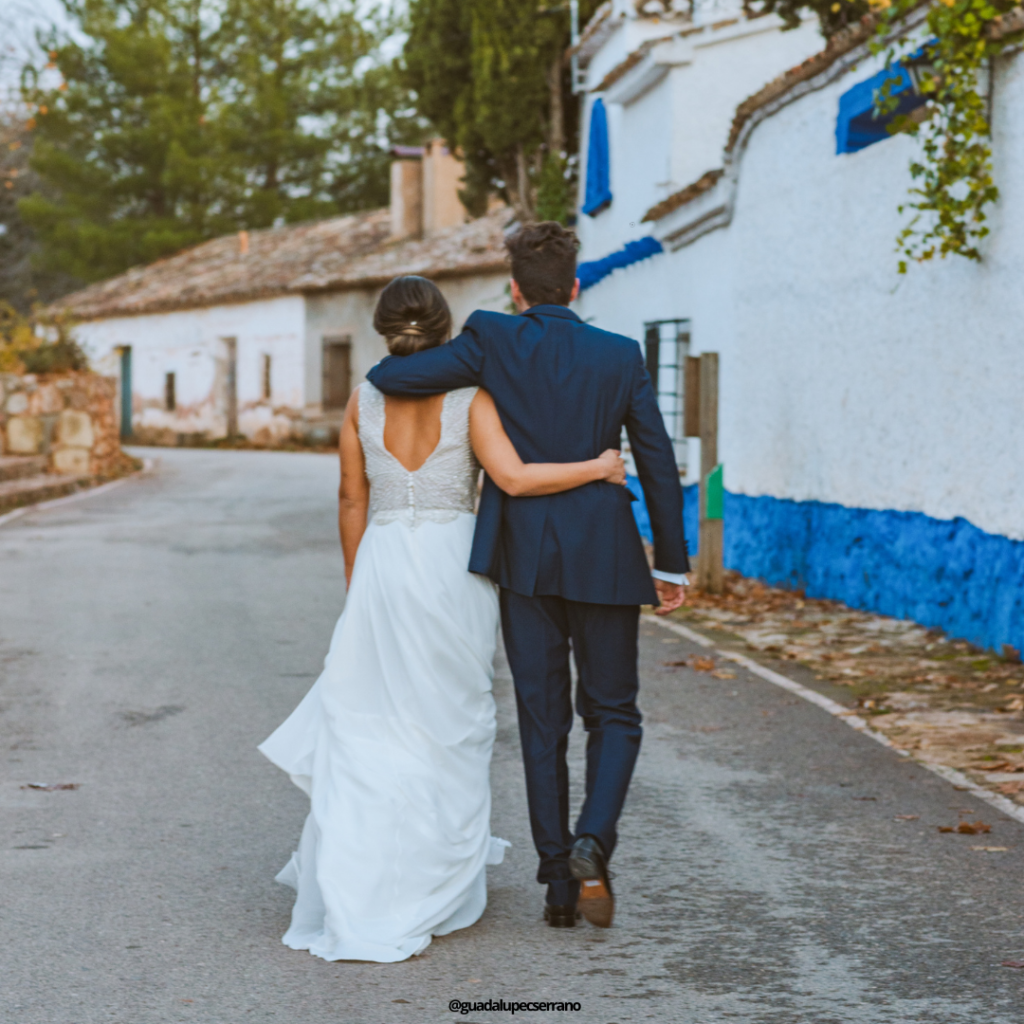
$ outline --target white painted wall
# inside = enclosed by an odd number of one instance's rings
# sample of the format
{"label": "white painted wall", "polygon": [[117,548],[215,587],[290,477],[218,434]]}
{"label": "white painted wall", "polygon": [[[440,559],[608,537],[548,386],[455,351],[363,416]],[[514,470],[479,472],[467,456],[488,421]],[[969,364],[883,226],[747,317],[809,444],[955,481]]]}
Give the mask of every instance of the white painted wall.
{"label": "white painted wall", "polygon": [[912,268],[904,279],[896,274],[895,237],[904,220],[896,213],[910,183],[907,166],[915,145],[908,137],[891,138],[855,154],[836,155],[834,134],[839,95],[878,68],[866,58],[855,72],[790,104],[755,128],[741,160],[733,222],[681,249],[617,271],[583,295],[577,308],[600,325],[637,337],[645,319],[691,317],[694,349],[721,352],[720,454],[726,465],[726,487],[737,493],[839,503],[846,506],[917,511],[942,520],[959,516],[992,533],[1024,540],[1024,288],[1024,57],[1007,58],[996,73],[994,119],[995,176],[1002,193],[980,265],[958,258]]}
{"label": "white painted wall", "polygon": [[[646,39],[676,34],[674,38],[656,46],[651,54],[665,69],[664,76],[641,95],[633,95],[630,78],[646,74],[640,65],[604,94],[609,126],[613,203],[594,217],[580,214],[577,230],[581,240],[581,261],[598,259],[621,248],[627,242],[650,233],[650,225],[641,222],[649,207],[696,180],[705,172],[722,166],[722,154],[737,105],[784,71],[802,62],[824,46],[815,20],[807,20],[796,30],[783,32],[781,19],[771,16],[686,35],[688,26],[648,19],[627,21],[606,43],[587,69],[587,88],[592,91],[609,70]],[[581,202],[585,184],[590,110],[598,94],[588,91],[581,148]],[[731,11],[711,8],[705,13],[726,18]]]}
{"label": "white painted wall", "polygon": [[[273,299],[133,317],[118,317],[79,324],[75,331],[97,370],[110,376],[120,376],[120,347],[132,347],[133,427],[145,438],[172,444],[176,434],[204,434],[216,438],[227,432],[225,391],[226,357],[225,337],[237,338],[238,427],[241,433],[262,443],[278,442],[294,433],[297,419],[321,415],[323,342],[326,337],[348,335],[352,340],[353,386],[363,380],[367,371],[387,353],[383,341],[372,328],[372,317],[380,289],[366,289],[304,296],[287,296]],[[505,309],[507,273],[445,279],[439,283],[452,309],[456,332],[474,309]],[[271,400],[262,398],[263,355],[271,355]],[[165,409],[166,373],[175,373],[176,411]]]}
{"label": "white painted wall", "polygon": [[[266,427],[275,438],[287,433],[290,421],[274,412],[281,408],[301,409],[304,403],[303,355],[304,299],[297,295],[261,301],[87,322],[76,327],[76,333],[100,373],[119,376],[121,346],[132,347],[133,424],[148,432],[201,433],[222,437],[227,427],[223,388],[226,365],[223,338],[237,338],[237,387],[240,430],[251,435]],[[175,372],[177,410],[169,413],[164,405],[166,373]],[[272,391],[269,403],[262,398],[262,355],[270,354]]]}

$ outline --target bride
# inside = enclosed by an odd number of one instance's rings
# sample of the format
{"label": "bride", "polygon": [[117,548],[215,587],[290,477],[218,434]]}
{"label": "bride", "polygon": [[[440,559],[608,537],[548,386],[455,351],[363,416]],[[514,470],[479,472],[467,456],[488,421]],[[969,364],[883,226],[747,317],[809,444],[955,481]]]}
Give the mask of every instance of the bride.
{"label": "bride", "polygon": [[[500,863],[507,843],[490,835],[489,765],[495,732],[495,707],[491,692],[498,619],[497,590],[488,579],[468,572],[480,464],[505,493],[520,496],[552,494],[598,480],[625,483],[625,471],[619,453],[610,449],[594,460],[570,464],[523,464],[504,430],[490,395],[474,387],[417,399],[386,398],[366,381],[349,400],[340,440],[341,476],[339,522],[348,588],[344,612],[336,625],[322,674],[293,714],[258,748],[310,796],[311,806],[296,853],[276,879],[298,890],[285,944],[330,960],[400,961],[423,951],[435,937],[475,923],[486,907],[485,865]],[[395,356],[442,344],[451,334],[451,316],[441,292],[427,279],[408,275],[391,281],[379,299],[373,324]]]}

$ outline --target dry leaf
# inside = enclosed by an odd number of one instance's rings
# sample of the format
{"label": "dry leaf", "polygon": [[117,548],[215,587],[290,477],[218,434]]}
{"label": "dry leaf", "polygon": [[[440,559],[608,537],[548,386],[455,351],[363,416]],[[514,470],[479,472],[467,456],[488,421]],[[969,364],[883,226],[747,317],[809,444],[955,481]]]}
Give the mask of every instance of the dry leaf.
{"label": "dry leaf", "polygon": [[716,664],[713,658],[702,656],[697,656],[691,661],[691,666],[695,671],[702,672],[710,672],[714,671]]}
{"label": "dry leaf", "polygon": [[686,658],[680,660],[665,662],[662,663],[664,667],[685,667],[689,665],[689,660]]}
{"label": "dry leaf", "polygon": [[901,821],[911,821],[919,819],[919,815],[913,814],[905,814],[903,815],[898,815],[894,817],[894,820]]}
{"label": "dry leaf", "polygon": [[1004,966],[1019,969],[1024,969],[1024,960],[1008,960],[1000,962],[1002,966]]}
{"label": "dry leaf", "polygon": [[956,831],[961,834],[975,835],[987,833],[991,831],[991,827],[980,820],[972,823],[968,822],[961,822],[957,827]]}
{"label": "dry leaf", "polygon": [[50,784],[40,783],[30,783],[21,787],[23,789],[31,789],[45,791],[74,790],[80,787],[78,783],[64,783],[60,784],[54,783]]}
{"label": "dry leaf", "polygon": [[1004,846],[983,846],[975,845],[971,847],[973,851],[988,852],[1007,852],[1008,848]]}
{"label": "dry leaf", "polygon": [[719,670],[711,673],[714,678],[721,679],[736,679],[736,673],[724,670]]}

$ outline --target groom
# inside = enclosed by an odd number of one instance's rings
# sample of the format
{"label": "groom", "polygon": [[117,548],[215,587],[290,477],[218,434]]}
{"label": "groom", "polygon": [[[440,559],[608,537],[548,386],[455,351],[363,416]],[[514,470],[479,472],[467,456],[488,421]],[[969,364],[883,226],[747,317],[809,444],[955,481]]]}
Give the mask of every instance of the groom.
{"label": "groom", "polygon": [[[553,221],[524,226],[506,241],[512,271],[511,294],[521,316],[476,310],[451,343],[398,359],[387,356],[367,376],[386,395],[421,396],[478,385],[492,394],[508,435],[524,462],[568,462],[593,458],[604,449],[617,448],[624,425],[646,499],[654,538],[654,571],[649,569],[626,489],[603,481],[544,497],[509,497],[485,479],[469,568],[499,585],[503,635],[515,685],[532,831],[540,862],[537,879],[548,886],[544,918],[554,927],[573,927],[579,910],[592,924],[609,927],[615,908],[607,865],[616,844],[616,829],[639,749],[642,733],[637,705],[639,605],[660,603],[662,615],[682,605],[684,576],[689,569],[682,514],[682,492],[673,450],[637,342],[584,324],[567,306],[578,294],[575,235]],[[576,707],[587,733],[586,797],[573,835],[569,828],[569,785],[566,751],[573,718],[569,659],[570,641],[578,672]]]}

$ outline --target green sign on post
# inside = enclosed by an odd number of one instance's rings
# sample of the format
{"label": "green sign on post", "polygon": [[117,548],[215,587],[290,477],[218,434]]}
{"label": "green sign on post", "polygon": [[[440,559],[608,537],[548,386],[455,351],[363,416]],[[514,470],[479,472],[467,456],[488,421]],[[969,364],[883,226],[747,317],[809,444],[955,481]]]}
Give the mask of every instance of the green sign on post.
{"label": "green sign on post", "polygon": [[706,477],[703,489],[705,520],[724,520],[724,499],[723,466],[720,462]]}

